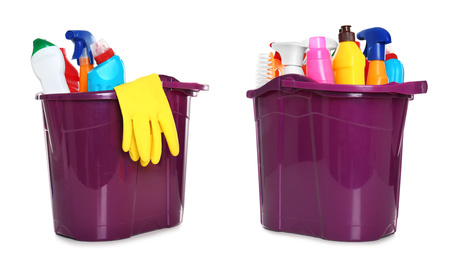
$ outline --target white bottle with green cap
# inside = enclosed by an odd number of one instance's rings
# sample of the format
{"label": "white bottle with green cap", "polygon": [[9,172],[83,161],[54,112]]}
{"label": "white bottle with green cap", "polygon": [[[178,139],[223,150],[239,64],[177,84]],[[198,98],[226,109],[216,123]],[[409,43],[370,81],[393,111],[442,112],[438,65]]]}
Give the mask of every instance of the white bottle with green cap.
{"label": "white bottle with green cap", "polygon": [[33,53],[31,58],[31,62],[33,70],[36,75],[39,79],[41,83],[43,90],[44,94],[61,93],[70,93],[66,80],[64,73],[65,73],[65,63],[63,55],[61,51],[58,47],[51,43],[45,40],[39,38],[33,41]]}

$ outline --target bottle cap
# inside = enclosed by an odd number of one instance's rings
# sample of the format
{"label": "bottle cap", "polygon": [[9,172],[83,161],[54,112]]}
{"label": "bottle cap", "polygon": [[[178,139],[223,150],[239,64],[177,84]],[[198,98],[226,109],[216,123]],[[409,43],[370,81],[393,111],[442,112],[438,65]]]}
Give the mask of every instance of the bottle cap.
{"label": "bottle cap", "polygon": [[100,40],[94,43],[90,46],[92,52],[97,63],[98,64],[100,64],[114,56],[115,54],[112,48],[110,48],[106,41],[102,39],[100,39]]}
{"label": "bottle cap", "polygon": [[385,59],[386,61],[390,59],[398,59],[397,55],[394,53],[391,46],[387,45],[385,48],[386,57]]}
{"label": "bottle cap", "polygon": [[38,38],[33,41],[33,49],[32,56],[38,51],[44,48],[52,46],[56,46],[54,44],[43,39]]}
{"label": "bottle cap", "polygon": [[350,41],[355,41],[355,33],[353,32],[351,32],[350,27],[352,26],[348,25],[343,25],[339,31],[339,42]]}
{"label": "bottle cap", "polygon": [[397,55],[394,53],[387,53],[386,56],[386,60],[393,59],[398,59]]}
{"label": "bottle cap", "polygon": [[309,49],[316,48],[326,48],[326,42],[325,37],[312,37],[310,38],[309,39]]}
{"label": "bottle cap", "polygon": [[309,50],[306,54],[307,56],[307,60],[316,59],[330,59],[330,54],[327,48],[326,39],[325,37],[313,37],[309,38],[309,44],[308,46]]}

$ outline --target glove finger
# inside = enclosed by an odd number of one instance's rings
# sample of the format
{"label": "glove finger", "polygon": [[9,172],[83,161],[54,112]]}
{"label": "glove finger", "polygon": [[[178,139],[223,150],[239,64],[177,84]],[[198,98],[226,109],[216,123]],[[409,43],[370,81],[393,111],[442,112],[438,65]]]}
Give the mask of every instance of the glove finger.
{"label": "glove finger", "polygon": [[160,119],[161,131],[163,132],[167,142],[170,151],[173,156],[177,156],[179,153],[179,144],[177,132],[175,123],[171,111],[169,112],[171,113],[166,113],[162,115]]}
{"label": "glove finger", "polygon": [[139,160],[139,154],[136,143],[135,137],[133,131],[132,132],[131,143],[129,152],[130,156],[131,159],[136,162],[137,161]]}
{"label": "glove finger", "polygon": [[151,143],[150,136],[150,127],[148,118],[144,116],[140,115],[133,118],[133,129],[137,148],[141,161],[147,162],[150,161],[150,147]]}
{"label": "glove finger", "polygon": [[157,120],[153,118],[151,121],[152,136],[153,138],[151,152],[151,159],[153,164],[158,164],[160,160],[162,151],[161,131],[161,129],[158,120]]}
{"label": "glove finger", "polygon": [[128,152],[130,148],[131,143],[132,129],[132,121],[127,111],[127,104],[126,93],[124,93],[124,88],[126,84],[124,84],[114,88],[115,91],[117,96],[122,115],[123,123],[123,133],[122,148],[124,152]]}
{"label": "glove finger", "polygon": [[[144,167],[145,167],[149,164],[151,159],[150,156],[147,158],[143,158],[141,155],[140,160],[140,164]],[[151,128],[149,124],[149,128],[150,130],[148,131],[150,143],[149,141],[148,146],[150,149],[150,153],[149,153],[151,156],[151,143],[152,137]],[[147,123],[150,124],[150,122]]]}
{"label": "glove finger", "polygon": [[123,116],[123,133],[122,148],[124,152],[128,152],[130,149],[131,142],[132,136],[132,126],[131,119],[128,117],[124,115]]}
{"label": "glove finger", "polygon": [[144,167],[146,167],[149,163],[151,161],[144,161],[141,157],[140,164]]}
{"label": "glove finger", "polygon": [[150,163],[151,157],[151,152],[153,148],[152,147],[152,138],[153,140],[152,134],[150,122],[148,122],[149,126],[149,130],[150,129],[148,133],[149,135],[149,140],[150,140],[148,144],[150,148],[150,155],[149,157],[144,159],[145,158],[141,157],[140,162],[143,167],[145,167]]}

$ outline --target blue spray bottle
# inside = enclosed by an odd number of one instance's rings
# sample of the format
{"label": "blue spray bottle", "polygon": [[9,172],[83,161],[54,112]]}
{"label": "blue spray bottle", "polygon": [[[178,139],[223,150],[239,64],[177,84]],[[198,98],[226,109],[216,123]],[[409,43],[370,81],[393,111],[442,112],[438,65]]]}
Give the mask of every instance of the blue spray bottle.
{"label": "blue spray bottle", "polygon": [[93,69],[94,65],[94,59],[90,47],[91,44],[95,42],[95,39],[91,33],[87,31],[79,30],[68,30],[65,35],[66,39],[70,40],[74,43],[75,47],[74,52],[72,59],[77,59],[78,64],[80,67],[80,92],[87,92],[88,88],[88,82],[87,75],[89,71]]}
{"label": "blue spray bottle", "polygon": [[388,79],[386,71],[385,62],[385,45],[391,43],[391,39],[390,35],[388,31],[384,29],[379,27],[367,29],[362,31],[357,34],[357,38],[360,40],[366,40],[366,46],[364,52],[363,52],[369,62],[369,65],[366,83],[368,85],[382,85],[388,83]]}
{"label": "blue spray bottle", "polygon": [[96,67],[88,73],[88,91],[102,91],[113,90],[117,86],[125,83],[125,70],[124,65],[122,60],[119,56],[115,54],[112,48],[102,39],[91,45],[91,49],[97,63],[97,67]]}

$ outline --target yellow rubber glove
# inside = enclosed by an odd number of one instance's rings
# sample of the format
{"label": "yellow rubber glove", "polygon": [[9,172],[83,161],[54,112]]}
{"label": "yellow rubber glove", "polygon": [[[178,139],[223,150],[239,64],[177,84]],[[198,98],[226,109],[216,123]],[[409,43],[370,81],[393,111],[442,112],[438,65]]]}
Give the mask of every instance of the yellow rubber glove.
{"label": "yellow rubber glove", "polygon": [[151,160],[153,164],[157,164],[160,160],[162,149],[161,133],[164,133],[171,154],[175,156],[179,155],[179,146],[177,133],[171,109],[163,89],[161,81],[157,74],[153,74],[148,76],[140,78],[132,82],[120,85],[114,88],[118,99],[122,114],[123,120],[123,138],[122,147],[123,151],[128,152],[132,160],[136,161],[140,158],[141,165],[146,167]]}

